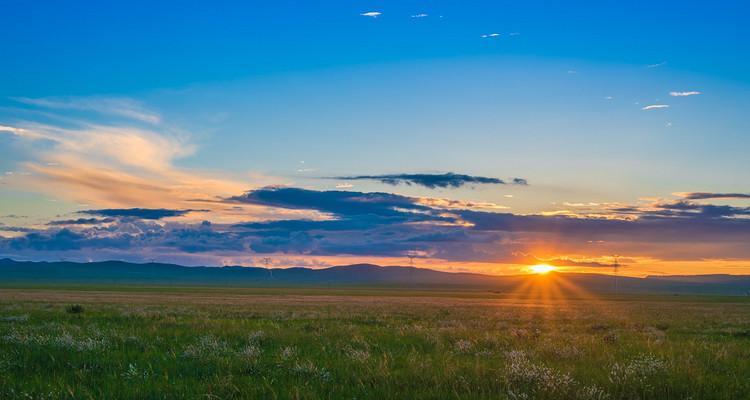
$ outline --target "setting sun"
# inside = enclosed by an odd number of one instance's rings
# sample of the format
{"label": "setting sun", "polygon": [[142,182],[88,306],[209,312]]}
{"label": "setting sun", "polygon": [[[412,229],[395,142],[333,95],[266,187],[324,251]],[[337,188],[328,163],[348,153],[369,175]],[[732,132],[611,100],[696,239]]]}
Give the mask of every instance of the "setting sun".
{"label": "setting sun", "polygon": [[547,265],[542,265],[535,265],[530,267],[530,270],[534,273],[541,274],[549,272],[557,269],[558,268],[553,266]]}

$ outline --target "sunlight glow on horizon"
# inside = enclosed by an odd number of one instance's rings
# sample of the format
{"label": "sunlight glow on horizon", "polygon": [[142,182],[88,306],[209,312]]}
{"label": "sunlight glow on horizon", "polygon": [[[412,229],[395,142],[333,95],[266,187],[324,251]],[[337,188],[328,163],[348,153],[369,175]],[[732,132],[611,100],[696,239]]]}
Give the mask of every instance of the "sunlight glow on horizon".
{"label": "sunlight glow on horizon", "polygon": [[530,271],[536,274],[544,274],[557,269],[557,267],[549,265],[544,264],[540,264],[538,265],[534,265],[529,267]]}

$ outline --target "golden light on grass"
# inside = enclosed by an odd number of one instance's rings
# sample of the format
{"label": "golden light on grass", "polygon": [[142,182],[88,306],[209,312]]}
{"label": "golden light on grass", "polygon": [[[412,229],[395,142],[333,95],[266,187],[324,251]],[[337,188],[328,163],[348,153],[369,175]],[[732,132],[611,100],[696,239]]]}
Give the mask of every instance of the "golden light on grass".
{"label": "golden light on grass", "polygon": [[540,265],[534,265],[529,267],[530,271],[536,274],[543,274],[557,269],[558,268],[550,265],[542,264],[538,264]]}

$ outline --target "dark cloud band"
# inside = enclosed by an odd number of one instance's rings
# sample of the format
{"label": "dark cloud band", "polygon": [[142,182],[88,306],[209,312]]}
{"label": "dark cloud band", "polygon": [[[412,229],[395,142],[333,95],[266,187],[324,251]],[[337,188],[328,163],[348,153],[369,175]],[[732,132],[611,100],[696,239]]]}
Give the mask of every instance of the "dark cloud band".
{"label": "dark cloud band", "polygon": [[51,254],[63,251],[84,254],[108,251],[125,257],[129,254],[221,254],[235,252],[242,255],[280,253],[296,256],[330,256],[351,255],[371,257],[402,257],[415,251],[446,262],[481,262],[526,265],[541,263],[559,266],[608,268],[608,263],[562,258],[542,259],[528,253],[553,243],[568,254],[629,254],[672,260],[701,260],[719,254],[726,258],[750,258],[747,242],[750,237],[750,208],[710,205],[685,200],[638,205],[612,205],[603,211],[611,216],[525,215],[433,206],[427,204],[420,198],[388,193],[347,191],[322,191],[285,187],[269,187],[221,200],[231,204],[254,204],[277,209],[284,216],[283,209],[315,211],[306,219],[264,220],[233,224],[209,223],[156,223],[158,219],[185,215],[193,210],[147,209],[112,209],[83,211],[99,217],[56,221],[43,228],[0,227],[16,233],[14,237],[0,238],[0,255],[27,254]]}
{"label": "dark cloud band", "polygon": [[130,209],[111,209],[89,210],[79,211],[80,214],[95,215],[106,217],[121,218],[133,218],[149,220],[156,220],[169,217],[178,217],[194,211],[202,211],[200,210],[186,210],[164,209],[154,209],[132,208]]}
{"label": "dark cloud band", "polygon": [[729,198],[741,199],[750,198],[750,194],[736,193],[721,193],[699,192],[690,192],[686,193],[677,193],[686,199],[691,200],[714,199],[731,199]]}
{"label": "dark cloud band", "polygon": [[373,180],[390,185],[396,185],[400,184],[424,186],[431,189],[440,188],[459,188],[466,185],[479,184],[508,184],[527,185],[528,183],[525,179],[519,178],[514,178],[509,182],[496,178],[477,176],[473,176],[449,172],[444,174],[398,174],[376,175],[345,176],[339,177],[334,177],[329,179],[350,180]]}
{"label": "dark cloud band", "polygon": [[72,220],[63,220],[53,221],[46,224],[52,226],[77,225],[94,225],[106,223],[111,223],[117,220],[114,218],[96,219],[98,218],[79,218]]}

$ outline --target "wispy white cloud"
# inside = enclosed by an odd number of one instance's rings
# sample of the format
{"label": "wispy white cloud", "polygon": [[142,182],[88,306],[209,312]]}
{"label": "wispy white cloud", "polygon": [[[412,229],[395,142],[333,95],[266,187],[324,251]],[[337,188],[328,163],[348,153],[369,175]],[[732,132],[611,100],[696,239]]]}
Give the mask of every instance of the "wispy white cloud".
{"label": "wispy white cloud", "polygon": [[301,166],[302,167],[297,170],[298,173],[302,173],[311,172],[315,171],[315,169],[311,168],[305,166],[305,161],[303,160],[300,161]]}
{"label": "wispy white cloud", "polygon": [[508,35],[513,36],[520,35],[520,33],[518,32],[513,32]]}
{"label": "wispy white cloud", "polygon": [[642,108],[644,110],[652,109],[665,108],[669,108],[669,105],[659,104],[661,105],[649,105]]}
{"label": "wispy white cloud", "polygon": [[697,91],[689,91],[681,92],[673,91],[669,93],[672,96],[686,96],[697,95],[701,93]]}
{"label": "wispy white cloud", "polygon": [[15,135],[21,136],[25,133],[28,132],[24,129],[19,128],[4,126],[0,125],[0,131],[10,132],[14,134]]}
{"label": "wispy white cloud", "polygon": [[377,17],[382,14],[379,12],[369,12],[360,14],[362,16],[366,16],[374,18],[378,18]]}
{"label": "wispy white cloud", "polygon": [[487,34],[481,35],[482,38],[495,37],[500,36],[500,34],[496,33],[490,33],[492,34]]}
{"label": "wispy white cloud", "polygon": [[[130,127],[81,123],[77,127],[49,125],[28,122],[13,126],[0,126],[0,132],[9,132],[17,137],[13,144],[31,157],[20,165],[30,173],[18,175],[13,184],[25,190],[48,194],[57,199],[81,202],[97,207],[119,207],[168,208],[190,204],[196,199],[209,199],[206,208],[212,208],[210,200],[246,190],[249,186],[270,184],[276,179],[262,176],[248,176],[254,184],[249,184],[239,177],[231,178],[224,174],[205,171],[184,169],[175,165],[175,160],[194,154],[196,148],[184,133],[165,130],[159,131]],[[222,209],[217,206],[215,211],[223,215]],[[248,216],[246,212],[239,218],[247,220]]]}
{"label": "wispy white cloud", "polygon": [[474,201],[460,200],[448,198],[418,197],[414,197],[417,199],[417,204],[420,204],[432,207],[465,209],[471,209],[475,208],[482,209],[509,209],[509,207],[490,202],[482,201]]}
{"label": "wispy white cloud", "polygon": [[648,68],[653,68],[660,67],[668,64],[666,63],[668,62],[660,62],[662,63],[650,64],[652,65],[647,65]]}
{"label": "wispy white cloud", "polygon": [[60,97],[40,98],[36,99],[30,98],[14,98],[13,100],[34,106],[52,109],[61,109],[84,110],[123,117],[153,124],[157,124],[161,122],[161,118],[159,114],[147,109],[139,102],[135,100],[127,98],[113,98],[93,96],[94,97]]}
{"label": "wispy white cloud", "polygon": [[419,14],[411,15],[412,18],[420,18],[427,17],[428,15],[424,13]]}
{"label": "wispy white cloud", "polygon": [[51,162],[55,165],[62,165],[56,159],[61,155],[86,155],[89,160],[95,159],[103,163],[119,164],[125,166],[151,171],[162,171],[168,168],[172,160],[194,154],[195,146],[188,144],[184,138],[177,135],[159,133],[149,130],[135,128],[86,124],[79,128],[65,128],[49,125],[31,123],[22,128],[11,128],[13,133],[31,140],[45,140],[54,144],[55,151],[47,155],[47,163]]}

